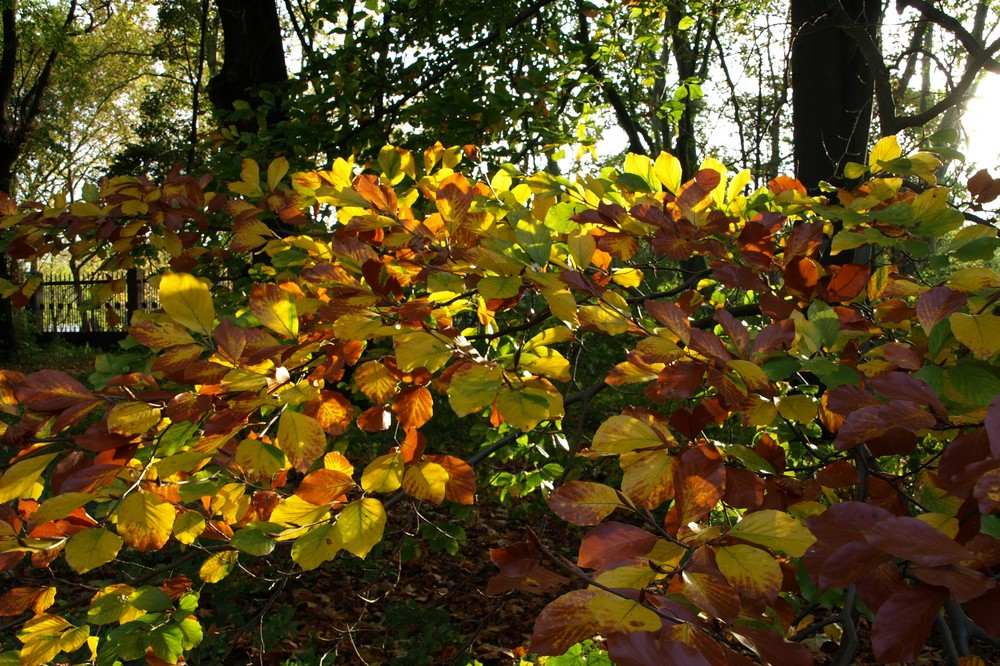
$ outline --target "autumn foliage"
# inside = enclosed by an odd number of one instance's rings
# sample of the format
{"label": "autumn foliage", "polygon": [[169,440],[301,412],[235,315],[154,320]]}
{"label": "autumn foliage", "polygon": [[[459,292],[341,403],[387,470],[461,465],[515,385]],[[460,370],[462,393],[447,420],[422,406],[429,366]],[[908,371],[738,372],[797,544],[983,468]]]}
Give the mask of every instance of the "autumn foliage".
{"label": "autumn foliage", "polygon": [[[823,637],[850,659],[864,634],[880,663],[915,661],[932,644],[969,655],[1000,636],[1000,517],[1000,318],[995,313],[1000,274],[986,264],[999,244],[994,227],[968,223],[934,180],[935,157],[925,153],[904,157],[893,137],[878,142],[868,165],[851,166],[861,186],[815,197],[787,176],[751,192],[749,176],[709,159],[687,183],[672,156],[629,156],[622,170],[574,178],[500,168],[484,183],[462,173],[476,155],[438,145],[419,156],[387,146],[372,165],[338,159],[329,171],[290,174],[283,158],[265,167],[244,159],[240,181],[223,183],[176,173],[160,184],[119,177],[89,191],[86,200],[40,206],[3,202],[7,254],[24,262],[62,252],[103,257],[103,270],[157,269],[160,311],[134,316],[120,361],[106,359],[88,385],[58,370],[1,373],[0,408],[7,417],[0,458],[0,572],[45,568],[114,581],[93,594],[65,597],[59,584],[8,589],[0,599],[0,615],[19,619],[20,652],[0,656],[31,666],[68,654],[77,661],[175,663],[202,641],[197,589],[238,574],[239,562],[286,552],[301,570],[325,566],[337,557],[367,557],[380,542],[400,499],[468,504],[492,490],[476,466],[522,436],[539,448],[566,441],[579,462],[546,497],[551,512],[585,530],[574,561],[550,550],[527,529],[523,543],[499,544],[489,555],[498,569],[486,592],[547,594],[553,599],[537,619],[529,651],[552,656],[599,634],[616,664],[812,664]],[[123,556],[196,560],[199,581],[169,568],[135,586],[116,578],[115,560]],[[601,414],[597,429],[563,428],[563,421],[609,387],[635,396],[621,413]],[[473,439],[461,456],[440,447],[433,419],[448,412]],[[6,297],[23,306],[38,282],[1,283]],[[357,444],[363,433],[382,433],[394,444],[374,454]],[[597,383],[580,385],[579,363],[596,372]],[[704,270],[677,271],[691,257],[704,258]],[[595,340],[615,355],[586,355]]]}

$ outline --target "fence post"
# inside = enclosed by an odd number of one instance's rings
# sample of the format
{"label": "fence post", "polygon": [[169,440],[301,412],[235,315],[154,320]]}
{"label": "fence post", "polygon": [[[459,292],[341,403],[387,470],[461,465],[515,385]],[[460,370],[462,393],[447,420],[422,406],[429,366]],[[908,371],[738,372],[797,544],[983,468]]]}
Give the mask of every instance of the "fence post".
{"label": "fence post", "polygon": [[126,326],[130,325],[133,313],[140,309],[140,286],[139,273],[136,268],[129,268],[126,274]]}

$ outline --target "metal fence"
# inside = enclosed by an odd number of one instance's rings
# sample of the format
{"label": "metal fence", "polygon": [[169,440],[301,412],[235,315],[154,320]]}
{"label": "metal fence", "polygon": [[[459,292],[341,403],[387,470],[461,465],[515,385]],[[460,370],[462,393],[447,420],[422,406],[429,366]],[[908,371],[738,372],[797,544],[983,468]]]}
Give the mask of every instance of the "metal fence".
{"label": "metal fence", "polygon": [[157,310],[159,306],[157,290],[145,282],[145,276],[136,270],[75,276],[68,270],[43,270],[41,284],[33,296],[32,305],[37,330],[44,333],[83,333],[124,332],[128,326],[132,312]]}

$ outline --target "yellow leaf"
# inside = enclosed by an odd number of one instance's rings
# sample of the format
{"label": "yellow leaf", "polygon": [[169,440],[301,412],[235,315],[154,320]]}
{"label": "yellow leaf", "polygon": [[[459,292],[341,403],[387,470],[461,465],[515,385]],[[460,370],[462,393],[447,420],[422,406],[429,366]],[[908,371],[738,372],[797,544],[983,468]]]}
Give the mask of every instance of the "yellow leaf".
{"label": "yellow leaf", "polygon": [[480,294],[483,298],[488,300],[495,299],[505,299],[514,297],[519,293],[523,282],[519,276],[510,277],[494,276],[488,276],[483,278],[478,282],[477,287]]}
{"label": "yellow leaf", "polygon": [[348,504],[339,515],[336,523],[334,532],[342,544],[342,548],[361,558],[365,558],[371,548],[381,541],[386,521],[386,514],[382,503],[372,498],[364,498]]}
{"label": "yellow leaf", "polygon": [[144,492],[133,492],[124,499],[118,509],[118,521],[117,530],[127,544],[143,552],[158,550],[165,545],[170,536],[175,516],[174,506],[157,495]]}
{"label": "yellow leaf", "polygon": [[804,556],[806,549],[817,540],[806,527],[784,512],[775,510],[761,510],[747,515],[734,527],[729,532],[729,536],[735,537],[796,557]]}
{"label": "yellow leaf", "polygon": [[553,316],[564,322],[569,328],[575,328],[579,326],[579,320],[576,300],[572,293],[566,289],[542,289],[542,295]]}
{"label": "yellow leaf", "polygon": [[567,241],[569,252],[575,268],[582,270],[589,266],[596,250],[596,240],[591,234],[581,230],[569,234]]}
{"label": "yellow leaf", "polygon": [[[268,190],[274,190],[287,173],[289,169],[289,164],[287,159],[283,157],[278,157],[269,164],[267,171],[267,184]],[[260,179],[258,174],[257,179]]]}
{"label": "yellow leaf", "polygon": [[902,152],[895,135],[880,138],[872,150],[869,157],[869,165],[873,173],[883,170],[881,164],[899,158]]}
{"label": "yellow leaf", "polygon": [[297,308],[291,294],[275,284],[253,285],[249,303],[250,311],[260,322],[264,326],[276,333],[284,339],[294,339],[298,337],[299,323]]}
{"label": "yellow leaf", "polygon": [[158,424],[162,418],[160,409],[143,402],[129,401],[116,404],[108,413],[107,424],[110,432],[127,436],[140,435]]}
{"label": "yellow leaf", "polygon": [[529,388],[518,390],[513,390],[507,387],[503,387],[496,397],[496,406],[501,415],[512,425],[526,432],[531,430],[542,421],[562,417],[561,401],[558,415],[553,414],[550,401],[551,397],[540,389]]}
{"label": "yellow leaf", "polygon": [[642,282],[643,278],[643,274],[641,270],[634,268],[621,268],[613,270],[612,278],[613,282],[623,287],[629,288],[639,286]]}
{"label": "yellow leaf", "polygon": [[654,611],[636,601],[599,590],[587,607],[594,619],[595,627],[601,634],[634,632],[639,631],[656,631],[662,627],[662,620]]}
{"label": "yellow leaf", "polygon": [[520,359],[520,369],[530,371],[533,375],[546,377],[561,381],[567,381],[571,378],[569,361],[556,350],[543,347],[536,347],[532,352],[522,352]]}
{"label": "yellow leaf", "polygon": [[732,202],[739,196],[742,191],[752,180],[750,169],[743,169],[736,175],[730,183],[727,189],[726,198],[727,202]]}
{"label": "yellow leaf", "polygon": [[18,462],[8,468],[0,479],[0,503],[25,497],[32,493],[35,484],[47,466],[58,454],[46,454],[25,459]]}
{"label": "yellow leaf", "polygon": [[682,168],[679,159],[665,152],[661,152],[654,162],[653,169],[657,178],[670,193],[677,194],[681,184],[682,174]]}
{"label": "yellow leaf", "polygon": [[421,461],[405,469],[402,485],[407,494],[415,498],[439,504],[443,501],[450,476],[447,470],[437,463],[426,461]]}
{"label": "yellow leaf", "polygon": [[956,538],[959,530],[960,524],[957,518],[945,514],[932,512],[918,515],[917,519],[922,521],[943,532],[950,538]]}
{"label": "yellow leaf", "polygon": [[311,529],[296,539],[291,549],[292,559],[304,570],[311,570],[334,557],[341,547],[340,535],[332,524],[324,524]]}
{"label": "yellow leaf", "polygon": [[66,517],[74,510],[81,507],[94,500],[95,496],[89,493],[71,492],[52,497],[43,502],[31,516],[32,522],[39,525],[52,520],[58,520]]}
{"label": "yellow leaf", "polygon": [[725,165],[716,159],[709,157],[704,160],[700,166],[700,170],[712,170],[717,172],[720,176],[719,183],[709,193],[715,204],[721,207],[723,205],[728,176],[728,170]]}
{"label": "yellow leaf", "polygon": [[216,583],[224,579],[233,569],[238,559],[238,551],[234,550],[226,550],[211,555],[202,565],[199,569],[199,577],[206,583]]}
{"label": "yellow leaf", "polygon": [[84,573],[114,560],[119,552],[123,542],[121,537],[100,527],[96,527],[79,531],[69,539],[65,547],[66,563],[78,573]]}
{"label": "yellow leaf", "polygon": [[759,366],[749,361],[736,359],[732,359],[727,362],[727,366],[733,370],[740,376],[750,390],[759,391],[766,390],[770,385],[770,381],[763,369]]}
{"label": "yellow leaf", "polygon": [[193,543],[204,531],[206,524],[205,518],[201,514],[196,511],[184,511],[177,516],[172,527],[172,532],[175,538],[181,543],[189,545]]}
{"label": "yellow leaf", "polygon": [[189,274],[181,273],[166,273],[161,278],[159,287],[161,304],[165,312],[177,323],[192,331],[210,335],[214,329],[215,313],[209,286],[206,282]]}
{"label": "yellow leaf", "polygon": [[399,453],[393,453],[376,457],[363,471],[361,479],[361,487],[368,492],[381,492],[386,493],[395,491],[401,487],[404,470],[403,454]]}
{"label": "yellow leaf", "polygon": [[280,416],[278,426],[278,446],[285,454],[290,464],[300,471],[307,471],[315,459],[323,456],[327,447],[326,435],[318,421],[307,415],[289,410],[285,410]]}
{"label": "yellow leaf", "polygon": [[978,314],[972,315],[961,313],[955,313],[949,316],[952,332],[958,340],[972,352],[977,359],[988,360],[1000,350],[1000,317],[989,314]]}
{"label": "yellow leaf", "polygon": [[729,582],[738,592],[753,597],[769,599],[775,598],[781,588],[782,574],[779,564],[763,550],[747,545],[740,544],[715,549],[717,566]]}
{"label": "yellow leaf", "polygon": [[638,590],[643,589],[654,580],[662,575],[650,568],[648,564],[644,562],[643,564],[622,566],[602,571],[595,580],[604,586],[617,589],[624,588]]}
{"label": "yellow leaf", "polygon": [[662,437],[647,423],[628,415],[616,415],[604,421],[595,434],[591,448],[596,451],[609,454],[619,454],[640,449],[662,446],[673,439],[665,432]]}
{"label": "yellow leaf", "polygon": [[308,502],[297,495],[292,495],[281,500],[272,512],[270,522],[293,527],[297,527],[311,525],[325,519],[329,513],[329,506],[319,506]]}
{"label": "yellow leaf", "polygon": [[440,338],[428,332],[419,331],[398,336],[394,339],[397,365],[402,372],[410,372],[418,368],[424,367],[431,372],[435,372],[452,358],[452,350],[449,344]]}
{"label": "yellow leaf", "polygon": [[621,491],[634,503],[653,510],[674,496],[673,471],[673,457],[664,448],[645,451],[637,451],[621,454],[620,461],[623,472]]}
{"label": "yellow leaf", "polygon": [[453,374],[447,392],[450,405],[458,416],[464,416],[484,407],[491,405],[502,384],[502,372],[500,368],[483,366],[478,364],[472,364],[461,368]]}
{"label": "yellow leaf", "polygon": [[[25,644],[20,653],[19,662],[20,666],[40,666],[49,662],[64,649],[61,643],[64,635],[78,628],[61,617],[55,615],[43,614],[30,619],[24,623],[17,637]],[[82,628],[89,633],[89,627]],[[69,644],[76,642],[70,639]]]}
{"label": "yellow leaf", "polygon": [[780,415],[790,421],[802,424],[809,424],[816,418],[818,409],[817,403],[812,400],[809,396],[801,395],[790,395],[779,398],[777,408]]}

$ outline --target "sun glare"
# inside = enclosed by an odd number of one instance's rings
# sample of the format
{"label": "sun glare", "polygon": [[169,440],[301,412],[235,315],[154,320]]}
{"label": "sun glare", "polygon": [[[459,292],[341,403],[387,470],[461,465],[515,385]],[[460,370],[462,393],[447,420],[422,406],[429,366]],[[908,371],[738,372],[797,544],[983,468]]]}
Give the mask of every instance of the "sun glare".
{"label": "sun glare", "polygon": [[965,150],[967,164],[980,168],[986,168],[995,171],[1000,164],[1000,75],[987,74],[978,86],[975,96],[969,101],[963,122],[967,135],[967,143]]}

